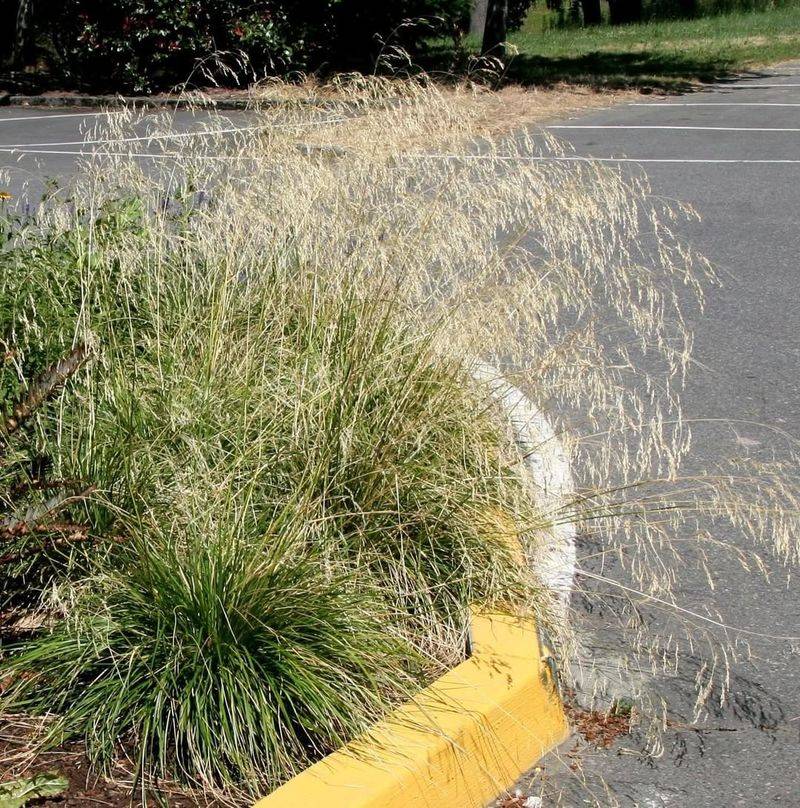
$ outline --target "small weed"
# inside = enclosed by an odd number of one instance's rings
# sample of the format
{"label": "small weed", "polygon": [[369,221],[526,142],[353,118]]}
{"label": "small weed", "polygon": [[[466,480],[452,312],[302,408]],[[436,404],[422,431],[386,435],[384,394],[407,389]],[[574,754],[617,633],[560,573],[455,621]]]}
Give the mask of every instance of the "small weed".
{"label": "small weed", "polygon": [[69,785],[67,779],[55,773],[45,773],[28,778],[20,779],[0,784],[0,808],[21,808],[35,801],[50,797],[57,797],[65,792]]}

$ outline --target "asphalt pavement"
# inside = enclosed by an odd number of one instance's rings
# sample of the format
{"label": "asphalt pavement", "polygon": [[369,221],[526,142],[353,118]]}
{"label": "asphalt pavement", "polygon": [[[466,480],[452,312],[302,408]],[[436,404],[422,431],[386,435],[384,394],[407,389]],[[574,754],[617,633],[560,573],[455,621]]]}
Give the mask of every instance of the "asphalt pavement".
{"label": "asphalt pavement", "polygon": [[[77,161],[97,147],[90,141],[104,138],[102,129],[113,116],[125,114],[118,110],[101,111],[86,109],[50,109],[39,107],[8,107],[0,107],[0,191],[5,191],[34,205],[39,201],[48,179],[62,180],[74,172]],[[147,136],[155,119],[169,115],[172,119],[172,131],[186,135],[206,129],[218,130],[252,125],[252,115],[245,112],[232,111],[215,115],[212,126],[209,113],[202,110],[144,111],[137,118],[132,132],[126,132],[126,140],[104,148],[111,150],[117,146],[121,152],[147,153],[180,151],[182,138],[148,141]],[[143,158],[143,164],[147,165],[149,158]]]}
{"label": "asphalt pavement", "polygon": [[[689,323],[695,335],[695,366],[683,400],[687,418],[699,420],[688,467],[697,471],[730,457],[787,458],[800,428],[800,63],[767,69],[755,75],[727,80],[700,92],[664,98],[648,97],[556,123],[550,132],[572,145],[574,155],[605,159],[622,171],[645,172],[656,195],[691,204],[701,220],[683,225],[680,235],[714,263],[724,284],[711,292],[705,313]],[[620,738],[608,750],[588,748],[579,754],[580,766],[573,766],[574,738],[518,784],[527,793],[538,794],[543,774],[548,796],[559,795],[563,805],[680,806],[800,806],[800,644],[751,637],[754,659],[733,665],[731,703],[694,729],[679,725],[692,714],[693,682],[660,676],[648,682],[653,695],[668,695],[678,720],[665,736],[664,755],[657,759],[641,754],[642,738]],[[733,559],[721,557],[717,566],[718,588],[711,594],[701,573],[684,577],[678,594],[681,603],[702,612],[718,610],[725,622],[763,634],[800,635],[800,585],[776,564],[770,581],[743,571]],[[597,648],[598,658],[614,655],[616,634],[599,617],[587,642]],[[747,546],[734,532],[723,537]]]}

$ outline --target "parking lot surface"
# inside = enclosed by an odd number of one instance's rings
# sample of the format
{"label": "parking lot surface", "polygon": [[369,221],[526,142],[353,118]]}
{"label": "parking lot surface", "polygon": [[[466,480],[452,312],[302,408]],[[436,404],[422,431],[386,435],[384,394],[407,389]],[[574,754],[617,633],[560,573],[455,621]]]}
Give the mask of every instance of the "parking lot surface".
{"label": "parking lot surface", "polygon": [[[723,81],[700,92],[665,98],[650,97],[554,124],[550,131],[570,144],[574,155],[605,159],[622,171],[645,172],[656,195],[691,204],[701,219],[682,226],[681,236],[714,262],[724,285],[710,294],[706,311],[689,324],[695,334],[695,367],[683,400],[687,417],[698,420],[688,471],[701,471],[729,457],[788,458],[800,433],[800,76],[800,65],[786,65]],[[569,743],[544,766],[548,794],[560,795],[564,805],[681,806],[800,806],[800,657],[798,644],[748,635],[755,659],[733,665],[732,702],[698,729],[675,726],[667,732],[663,757],[654,760],[641,754],[635,738],[618,742],[610,750],[590,750],[581,755],[582,772],[570,769]],[[775,565],[771,582],[745,572],[729,558],[719,559],[718,588],[711,595],[701,574],[685,576],[677,596],[682,604],[707,614],[718,611],[723,621],[759,634],[800,635],[800,587]],[[653,694],[663,693],[684,717],[691,717],[693,683],[654,678],[650,684]],[[602,662],[603,654],[614,657],[616,637],[598,617],[593,641]],[[605,793],[603,783],[613,786],[614,797]],[[736,534],[722,537],[737,542]]]}

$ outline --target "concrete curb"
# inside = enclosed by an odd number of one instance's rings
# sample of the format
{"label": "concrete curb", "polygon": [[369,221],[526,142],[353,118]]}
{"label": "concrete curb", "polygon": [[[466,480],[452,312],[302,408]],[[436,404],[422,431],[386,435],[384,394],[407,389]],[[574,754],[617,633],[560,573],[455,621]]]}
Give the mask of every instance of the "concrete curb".
{"label": "concrete curb", "polygon": [[[53,109],[80,108],[104,108],[173,109],[201,109],[229,111],[234,110],[251,110],[260,108],[301,107],[312,109],[326,109],[330,108],[359,110],[360,105],[350,102],[341,102],[319,97],[291,98],[276,98],[209,96],[204,95],[192,96],[135,96],[80,94],[25,95],[19,94],[10,94],[0,91],[0,106],[14,106]],[[379,107],[381,101],[374,104]],[[390,101],[382,103],[395,103]]]}
{"label": "concrete curb", "polygon": [[[517,444],[524,457],[537,499],[548,513],[558,516],[565,503],[575,497],[575,486],[568,453],[544,413],[519,389],[505,380],[495,367],[477,360],[471,372],[475,379],[486,384],[508,418]],[[555,521],[547,533],[546,538],[527,559],[547,588],[555,594],[554,612],[558,619],[566,619],[576,566],[576,526],[572,521]]]}
{"label": "concrete curb", "polygon": [[[100,95],[85,94],[39,95],[0,94],[0,105],[46,108],[58,109],[63,108],[120,108],[129,107],[163,109],[183,109],[196,108],[226,110],[246,110],[252,106],[252,100],[245,98],[171,97]],[[265,106],[277,106],[285,102],[275,100],[258,102]],[[322,102],[303,101],[310,106],[322,106]]]}
{"label": "concrete curb", "polygon": [[439,806],[482,808],[568,735],[568,728],[552,674],[539,645],[535,623],[505,616],[473,614],[472,625],[472,656],[373,727],[369,734],[326,757],[256,803],[254,808],[298,808],[317,805],[327,808],[433,808]]}

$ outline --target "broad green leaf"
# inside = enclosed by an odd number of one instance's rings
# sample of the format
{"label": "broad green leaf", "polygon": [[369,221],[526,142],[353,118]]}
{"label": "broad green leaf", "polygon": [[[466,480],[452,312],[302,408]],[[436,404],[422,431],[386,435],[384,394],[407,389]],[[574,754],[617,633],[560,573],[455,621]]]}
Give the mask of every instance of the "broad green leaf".
{"label": "broad green leaf", "polygon": [[0,784],[0,808],[22,808],[32,800],[61,795],[66,790],[69,784],[67,778],[55,773],[42,773],[29,778],[24,778]]}

